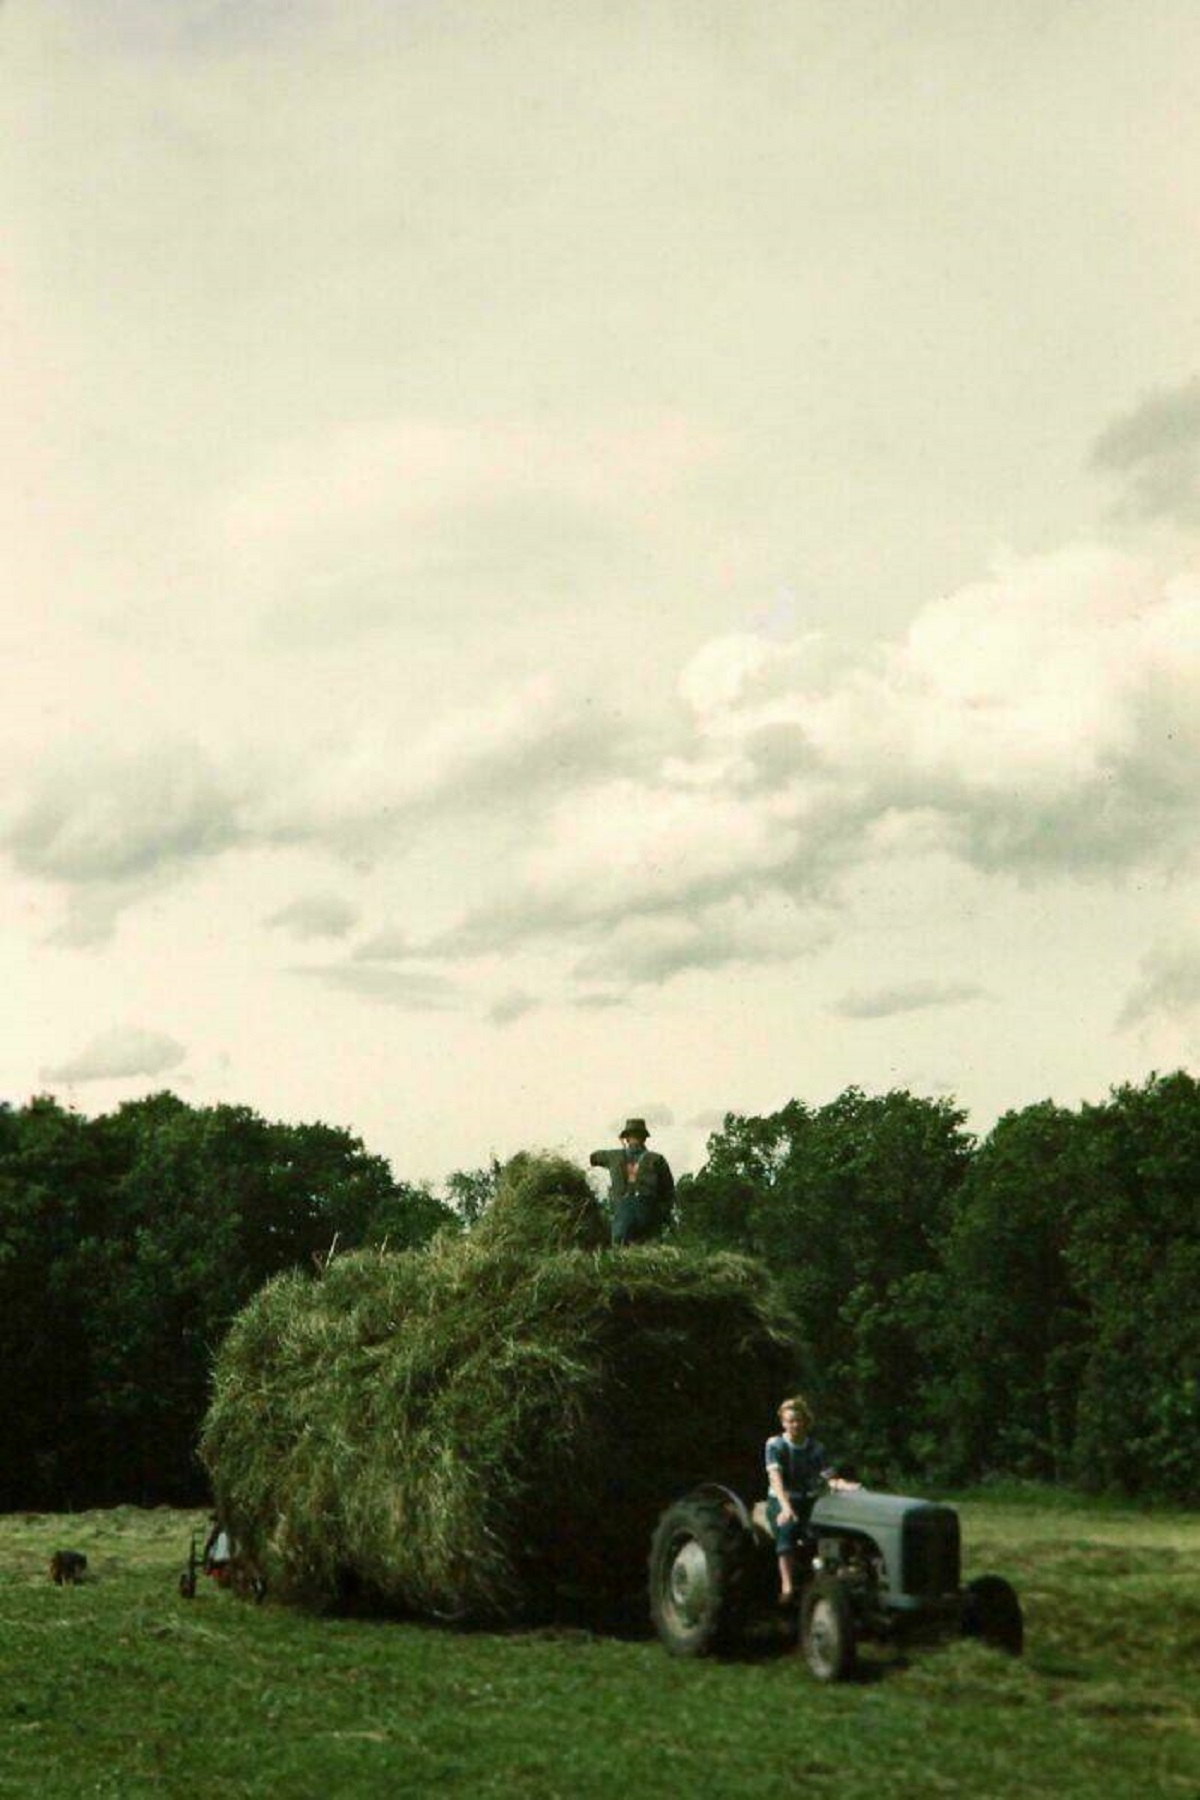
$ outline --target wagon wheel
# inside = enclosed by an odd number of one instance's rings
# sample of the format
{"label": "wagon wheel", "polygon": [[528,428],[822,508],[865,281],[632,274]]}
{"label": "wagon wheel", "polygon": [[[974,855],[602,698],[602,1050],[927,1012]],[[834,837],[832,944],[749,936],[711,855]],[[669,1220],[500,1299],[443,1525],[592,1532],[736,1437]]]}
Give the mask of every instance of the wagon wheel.
{"label": "wagon wheel", "polygon": [[844,1680],[852,1673],[856,1663],[857,1635],[851,1603],[843,1583],[834,1576],[821,1573],[810,1583],[804,1594],[801,1619],[801,1643],[806,1662],[814,1676],[823,1683]]}
{"label": "wagon wheel", "polygon": [[751,1547],[743,1524],[719,1498],[693,1496],[673,1504],[661,1515],[653,1537],[649,1563],[650,1610],[658,1635],[672,1655],[701,1656],[731,1645],[737,1638],[743,1621]]}
{"label": "wagon wheel", "polygon": [[996,1575],[985,1575],[970,1582],[967,1586],[963,1604],[962,1629],[964,1636],[978,1638],[987,1645],[1013,1655],[1021,1655],[1024,1645],[1024,1628],[1022,1611],[1016,1591],[1008,1581]]}

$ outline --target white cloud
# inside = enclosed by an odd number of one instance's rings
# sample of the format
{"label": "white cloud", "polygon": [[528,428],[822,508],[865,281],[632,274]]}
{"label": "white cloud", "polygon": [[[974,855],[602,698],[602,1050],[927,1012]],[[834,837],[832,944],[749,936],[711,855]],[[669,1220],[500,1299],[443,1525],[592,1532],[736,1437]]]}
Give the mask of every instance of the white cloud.
{"label": "white cloud", "polygon": [[772,817],[768,806],[747,806],[734,791],[693,790],[666,779],[624,777],[567,795],[548,813],[540,836],[522,857],[523,888],[532,899],[534,926],[540,917],[585,922],[678,908],[723,896],[745,884],[753,888],[787,865],[797,846],[793,827]]}
{"label": "white cloud", "polygon": [[1177,387],[1154,392],[1128,413],[1113,421],[1096,440],[1091,457],[1092,466],[1120,477],[1124,481],[1129,510],[1148,518],[1168,518],[1191,528],[1200,522],[1200,376]]}
{"label": "white cloud", "polygon": [[243,817],[251,786],[193,743],[171,738],[115,750],[82,740],[42,761],[25,757],[25,773],[14,763],[0,821],[0,845],[19,874],[60,887],[66,899],[66,917],[50,934],[50,942],[93,950],[109,942],[120,915],[137,901],[251,840]]}
{"label": "white cloud", "polygon": [[836,1016],[848,1019],[875,1019],[931,1009],[959,1005],[984,996],[985,990],[975,982],[948,982],[929,979],[845,994],[827,1009]]}
{"label": "white cloud", "polygon": [[67,890],[65,914],[59,923],[47,933],[47,942],[52,945],[82,950],[99,949],[109,943],[115,932],[119,918],[126,908],[143,898],[157,884],[150,876],[137,881],[123,882],[94,881]]}
{"label": "white cloud", "polygon": [[537,674],[511,686],[485,704],[449,709],[423,729],[406,729],[403,723],[381,714],[330,741],[313,745],[286,764],[278,762],[270,784],[261,781],[254,807],[247,812],[245,827],[263,842],[321,844],[342,853],[384,854],[390,845],[408,842],[413,832],[473,814],[507,817],[593,776],[627,753],[600,710],[583,704],[547,678]]}
{"label": "white cloud", "polygon": [[1167,868],[1191,853],[1200,801],[1200,580],[1188,575],[1164,582],[1141,564],[1099,548],[1003,565],[990,580],[966,587],[922,609],[904,636],[852,659],[813,639],[722,638],[703,648],[682,671],[678,683],[693,723],[655,763],[649,741],[638,771],[581,782],[554,802],[506,872],[505,893],[484,898],[429,948],[448,955],[477,955],[535,940],[579,945],[576,977],[658,982],[681,970],[807,954],[823,940],[823,909],[835,904],[841,877],[860,863],[931,854],[1031,880],[1066,874],[1118,876],[1145,865]]}
{"label": "white cloud", "polygon": [[313,894],[301,897],[269,916],[265,922],[269,927],[285,929],[298,938],[342,938],[353,928],[358,918],[358,909],[340,896],[332,894]]}
{"label": "white cloud", "polygon": [[95,1037],[79,1052],[61,1063],[42,1069],[41,1074],[45,1080],[71,1084],[160,1074],[181,1064],[187,1055],[183,1046],[170,1036],[133,1027],[117,1027]]}
{"label": "white cloud", "polygon": [[[54,941],[89,947],[106,942],[122,912],[150,893],[231,852],[308,847],[360,866],[365,861],[404,855],[418,836],[437,838],[456,820],[473,819],[498,828],[609,769],[632,751],[633,738],[615,734],[600,709],[574,699],[543,677],[532,676],[485,704],[451,709],[421,731],[379,718],[333,735],[313,736],[293,751],[273,741],[273,719],[228,741],[219,759],[195,742],[157,736],[152,723],[144,740],[116,750],[79,743],[60,750],[44,765],[27,753],[24,775],[16,768],[0,820],[0,843],[19,872],[62,888],[68,914]],[[316,894],[276,911],[266,922],[301,936],[344,936],[359,916],[350,900]],[[397,936],[376,934],[355,952],[361,960],[397,956]]]}
{"label": "white cloud", "polygon": [[371,1001],[405,1010],[419,1011],[440,1010],[455,1006],[459,999],[459,990],[453,982],[437,973],[422,969],[389,969],[345,964],[321,966],[295,966],[291,972],[302,977]]}
{"label": "white cloud", "polygon": [[1194,930],[1174,941],[1157,944],[1142,959],[1139,978],[1128,996],[1119,1016],[1118,1027],[1125,1028],[1140,1025],[1147,1021],[1162,1018],[1185,1022],[1200,1016],[1200,933]]}
{"label": "white cloud", "polygon": [[116,755],[81,745],[35,774],[29,794],[2,835],[17,867],[27,874],[73,883],[136,881],[163,867],[214,856],[228,849],[240,836],[238,791],[197,747],[187,742],[168,742]]}
{"label": "white cloud", "polygon": [[409,933],[393,928],[383,928],[355,946],[351,958],[357,962],[388,962],[410,958],[414,951],[414,945]]}
{"label": "white cloud", "polygon": [[689,1117],[685,1122],[689,1128],[709,1132],[715,1132],[723,1130],[727,1114],[717,1109],[706,1109]]}
{"label": "white cloud", "polygon": [[[69,903],[59,942],[101,943],[124,906],[218,858],[291,847],[374,867],[388,925],[369,930],[331,982],[369,996],[386,990],[352,965],[469,958],[539,942],[561,952],[578,982],[660,982],[681,971],[806,956],[822,943],[844,874],[863,863],[931,853],[1031,880],[1069,873],[1120,878],[1143,865],[1167,869],[1190,855],[1200,797],[1200,580],[1188,573],[1167,582],[1132,560],[1093,547],[1013,564],[922,609],[903,636],[852,656],[812,635],[721,638],[701,648],[672,681],[645,684],[646,706],[609,694],[598,703],[539,674],[481,704],[450,709],[418,731],[377,715],[291,750],[263,736],[229,740],[220,757],[175,738],[103,753],[64,754],[15,785],[0,835],[19,873],[62,886]],[[364,910],[358,900],[331,900],[318,890],[272,915],[272,923],[309,936],[344,936]],[[397,976],[390,993],[415,998],[418,986]]]}
{"label": "white cloud", "polygon": [[[1200,785],[1200,581],[1191,575],[1163,583],[1147,567],[1102,549],[1086,548],[1002,567],[991,580],[962,589],[922,609],[903,638],[822,679],[806,680],[793,647],[764,646],[720,715],[727,779],[773,791],[802,839],[819,817],[836,839],[841,824],[840,859],[853,855],[851,840],[899,816],[933,829],[964,859],[981,867],[1037,870],[1127,867],[1177,854],[1189,844]],[[769,740],[762,759],[763,732],[794,733]]]}
{"label": "white cloud", "polygon": [[790,960],[811,953],[830,938],[830,922],[818,913],[803,910],[781,895],[767,895],[757,900],[731,899],[707,907],[635,914],[602,927],[592,948],[576,963],[573,973],[580,980],[610,979],[628,984],[659,983],[685,971],[712,970],[735,964],[758,964]]}
{"label": "white cloud", "polygon": [[520,989],[514,989],[503,994],[489,1007],[487,1015],[489,1021],[498,1026],[505,1026],[518,1020],[537,1008],[540,1003],[537,998]]}
{"label": "white cloud", "polygon": [[721,453],[717,439],[682,418],[662,415],[615,425],[583,427],[519,419],[480,419],[467,424],[409,417],[337,425],[312,439],[274,445],[257,470],[245,476],[216,521],[228,587],[266,609],[272,641],[282,647],[390,625],[445,624],[449,612],[472,616],[495,607],[498,590],[518,595],[527,610],[569,582],[576,590],[594,584],[598,571],[629,563],[631,539],[651,527],[663,498]]}

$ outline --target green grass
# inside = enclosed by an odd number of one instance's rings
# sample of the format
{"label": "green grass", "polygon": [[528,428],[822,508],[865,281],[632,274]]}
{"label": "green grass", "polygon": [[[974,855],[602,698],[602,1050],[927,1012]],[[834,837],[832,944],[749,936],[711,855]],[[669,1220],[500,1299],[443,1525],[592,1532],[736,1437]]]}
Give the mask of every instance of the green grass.
{"label": "green grass", "polygon": [[[961,1499],[968,1574],[994,1568],[1015,1580],[1027,1611],[1028,1655],[1016,1663],[967,1642],[916,1654],[905,1664],[879,1654],[856,1684],[820,1689],[793,1655],[695,1664],[670,1660],[652,1640],[615,1639],[573,1629],[471,1634],[419,1624],[319,1618],[271,1604],[256,1609],[204,1582],[194,1603],[178,1598],[175,1579],[202,1515],[126,1508],[61,1517],[0,1517],[0,1796],[292,1796],[326,1800],[380,1795],[652,1798],[837,1795],[840,1800],[917,1800],[944,1795],[1062,1799],[1200,1795],[1200,1517],[1005,1490]],[[88,1553],[90,1580],[76,1590],[54,1588],[45,1571],[50,1552],[64,1546]]]}

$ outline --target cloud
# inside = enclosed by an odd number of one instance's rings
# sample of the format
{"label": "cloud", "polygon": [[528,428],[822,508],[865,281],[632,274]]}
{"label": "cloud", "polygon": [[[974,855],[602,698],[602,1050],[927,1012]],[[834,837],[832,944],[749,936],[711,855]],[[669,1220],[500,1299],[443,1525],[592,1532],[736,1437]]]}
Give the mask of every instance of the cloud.
{"label": "cloud", "polygon": [[444,626],[448,607],[463,618],[494,608],[497,593],[519,595],[527,613],[542,601],[585,588],[634,564],[635,542],[654,525],[661,500],[722,453],[720,440],[676,415],[657,414],[584,430],[536,419],[486,418],[466,423],[406,416],[341,423],[303,440],[276,445],[227,497],[216,529],[225,546],[227,584],[258,598],[272,643],[298,646],[391,627]]}
{"label": "cloud", "polygon": [[253,841],[245,819],[252,783],[219,766],[196,744],[167,739],[117,751],[79,742],[22,777],[14,773],[0,828],[0,844],[20,874],[61,886],[66,898],[66,919],[49,935],[52,943],[92,949],[109,941],[120,915],[143,897],[195,868]]}
{"label": "cloud", "polygon": [[389,927],[380,930],[353,948],[352,959],[356,962],[387,962],[409,958],[413,955],[414,947],[411,937],[407,932]]}
{"label": "cloud", "polygon": [[691,1116],[684,1122],[689,1128],[711,1132],[723,1130],[728,1116],[726,1112],[715,1109],[707,1109]]}
{"label": "cloud", "polygon": [[66,912],[62,922],[47,934],[49,944],[75,949],[94,949],[102,947],[111,940],[122,911],[142,897],[156,884],[148,877],[140,881],[121,883],[93,882],[68,890],[66,897]]}
{"label": "cloud", "polygon": [[573,967],[578,980],[608,979],[657,984],[685,971],[712,970],[740,963],[762,964],[807,955],[829,939],[829,925],[815,913],[806,913],[785,897],[769,896],[755,902],[738,897],[715,905],[677,913],[664,910],[616,921]]}
{"label": "cloud", "polygon": [[985,990],[977,984],[969,982],[944,982],[925,980],[867,991],[849,993],[826,1009],[836,1016],[849,1019],[874,1019],[957,1005],[985,996]]}
{"label": "cloud", "polygon": [[220,854],[240,840],[239,795],[234,784],[220,774],[200,749],[189,743],[161,743],[124,754],[103,754],[88,746],[36,774],[30,795],[3,833],[3,840],[18,868],[25,874],[72,883],[136,881],[170,864],[177,865]]}
{"label": "cloud", "polygon": [[487,1015],[489,1021],[498,1026],[505,1026],[514,1022],[537,1008],[540,1003],[538,998],[520,990],[512,990],[498,998],[489,1009]]}
{"label": "cloud", "polygon": [[[219,763],[198,744],[153,737],[134,749],[99,751],[83,743],[13,781],[0,820],[0,844],[21,873],[62,886],[67,896],[68,916],[55,941],[90,946],[106,941],[121,913],[151,889],[230,852],[307,847],[355,861],[405,853],[418,833],[442,834],[453,821],[480,818],[497,832],[532,808],[612,770],[633,752],[631,733],[618,734],[599,708],[567,695],[544,678],[532,677],[483,705],[455,708],[420,732],[372,722],[334,744],[312,742],[295,754],[266,739],[230,741]],[[302,937],[345,935],[357,917],[345,902],[316,894],[272,915],[267,923]],[[399,954],[378,934],[357,952],[362,960]]]}
{"label": "cloud", "polygon": [[164,8],[154,0],[124,0],[110,8],[95,9],[72,0],[63,10],[72,15],[87,44],[98,52],[139,58],[222,57],[264,41],[278,49],[280,40],[297,33],[320,12],[315,0],[292,0],[284,7],[275,0],[239,0],[235,6],[224,0],[209,0],[180,9]]}
{"label": "cloud", "polygon": [[290,766],[277,769],[270,789],[260,782],[254,808],[247,815],[247,828],[265,843],[313,843],[347,855],[379,855],[410,842],[415,831],[444,828],[450,821],[484,815],[489,821],[505,822],[603,775],[635,753],[631,733],[619,734],[602,709],[567,693],[543,676],[533,676],[485,704],[452,709],[422,732],[405,731],[373,721],[347,743],[320,747]]}
{"label": "cloud", "polygon": [[791,641],[737,635],[705,645],[680,674],[679,689],[691,726],[634,771],[594,772],[549,805],[506,867],[506,892],[481,899],[427,946],[432,955],[473,956],[512,950],[533,941],[574,949],[576,978],[658,982],[682,971],[803,954],[821,941],[844,877],[858,865],[929,854],[1029,881],[1066,875],[1113,878],[1147,865],[1168,869],[1191,855],[1200,796],[1200,580],[1189,574],[1167,582],[1137,562],[1094,546],[1002,565],[993,576],[929,604],[901,637],[852,656],[805,634]]}
{"label": "cloud", "polygon": [[[859,867],[932,856],[1030,883],[1063,875],[1113,880],[1143,868],[1175,869],[1194,853],[1194,821],[1200,808],[1200,578],[1191,572],[1163,580],[1151,567],[1093,545],[1000,566],[988,577],[931,602],[899,636],[865,647],[837,646],[810,632],[724,635],[703,645],[643,709],[618,687],[593,702],[539,675],[415,730],[372,712],[351,737],[287,748],[228,742],[221,760],[172,741],[34,772],[0,832],[19,870],[65,887],[69,910],[61,939],[99,942],[124,905],[220,856],[287,848],[320,851],[376,870],[388,922],[364,938],[331,982],[381,996],[370,966],[406,962],[389,992],[414,999],[431,968],[539,945],[585,988],[659,983],[682,973],[808,955],[835,922],[847,877]],[[345,935],[352,914],[312,910],[320,891],[273,922],[312,935]]]}
{"label": "cloud", "polygon": [[186,1051],[176,1040],[167,1035],[132,1027],[115,1028],[92,1039],[82,1051],[62,1063],[42,1070],[42,1078],[50,1081],[74,1084],[102,1080],[156,1075],[177,1067],[185,1059]]}
{"label": "cloud", "polygon": [[850,662],[822,663],[808,644],[762,645],[740,657],[738,680],[723,692],[704,682],[693,699],[700,736],[719,755],[714,778],[772,815],[781,834],[790,829],[798,841],[794,866],[846,867],[858,856],[896,848],[903,839],[941,846],[972,867],[1029,875],[1124,870],[1145,861],[1165,863],[1188,850],[1200,785],[1200,584],[1191,574],[1163,583],[1149,568],[1100,548],[1086,547],[1002,566],[991,579],[961,589],[921,609],[904,635]]}
{"label": "cloud", "polygon": [[768,809],[747,806],[737,793],[684,785],[669,771],[656,780],[627,777],[585,785],[544,811],[540,831],[517,860],[510,894],[471,909],[429,947],[436,954],[462,956],[502,952],[534,940],[590,940],[599,933],[616,932],[613,954],[598,948],[581,972],[616,973],[621,946],[635,959],[668,972],[675,943],[689,938],[698,956],[727,961],[739,954],[732,924],[705,911],[744,891],[751,894],[782,878],[796,850],[794,830],[772,818]]}
{"label": "cloud", "polygon": [[484,707],[460,710],[408,747],[396,796],[400,805],[464,810],[511,802],[519,794],[524,802],[532,790],[561,789],[590,778],[621,760],[620,740],[608,718],[590,704],[579,704],[544,677],[536,676]]}
{"label": "cloud", "polygon": [[1177,387],[1160,390],[1110,424],[1094,443],[1090,459],[1092,466],[1123,478],[1128,509],[1145,518],[1166,518],[1188,528],[1200,524],[1200,376]]}
{"label": "cloud", "polygon": [[358,919],[358,910],[342,897],[330,894],[314,894],[299,898],[267,918],[265,922],[268,927],[284,929],[302,939],[346,936]]}
{"label": "cloud", "polygon": [[1118,1028],[1131,1028],[1158,1016],[1186,1022],[1200,1013],[1200,933],[1194,933],[1173,943],[1156,945],[1142,959],[1139,979],[1128,996],[1118,1018]]}
{"label": "cloud", "polygon": [[457,985],[440,974],[423,969],[390,969],[344,965],[321,966],[293,966],[291,973],[362,998],[407,1010],[421,1011],[442,1010],[456,1006],[460,997]]}

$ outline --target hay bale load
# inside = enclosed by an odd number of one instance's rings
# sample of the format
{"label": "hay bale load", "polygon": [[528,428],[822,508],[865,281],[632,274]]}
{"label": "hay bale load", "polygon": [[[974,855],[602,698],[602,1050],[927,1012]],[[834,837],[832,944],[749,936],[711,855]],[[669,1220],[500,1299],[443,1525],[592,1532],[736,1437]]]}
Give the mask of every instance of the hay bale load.
{"label": "hay bale load", "polygon": [[607,1224],[582,1171],[561,1159],[524,1156],[510,1164],[495,1201],[473,1232],[412,1253],[361,1252],[337,1257],[316,1277],[294,1271],[269,1283],[237,1318],[220,1353],[201,1449],[223,1517],[280,1590],[313,1604],[358,1597],[390,1609],[495,1619],[542,1613],[566,1590],[585,1600],[608,1602],[639,1585],[654,1519],[667,1501],[703,1477],[756,1486],[758,1447],[797,1368],[791,1330],[760,1265],[733,1255],[701,1256],[665,1246],[607,1250]]}

